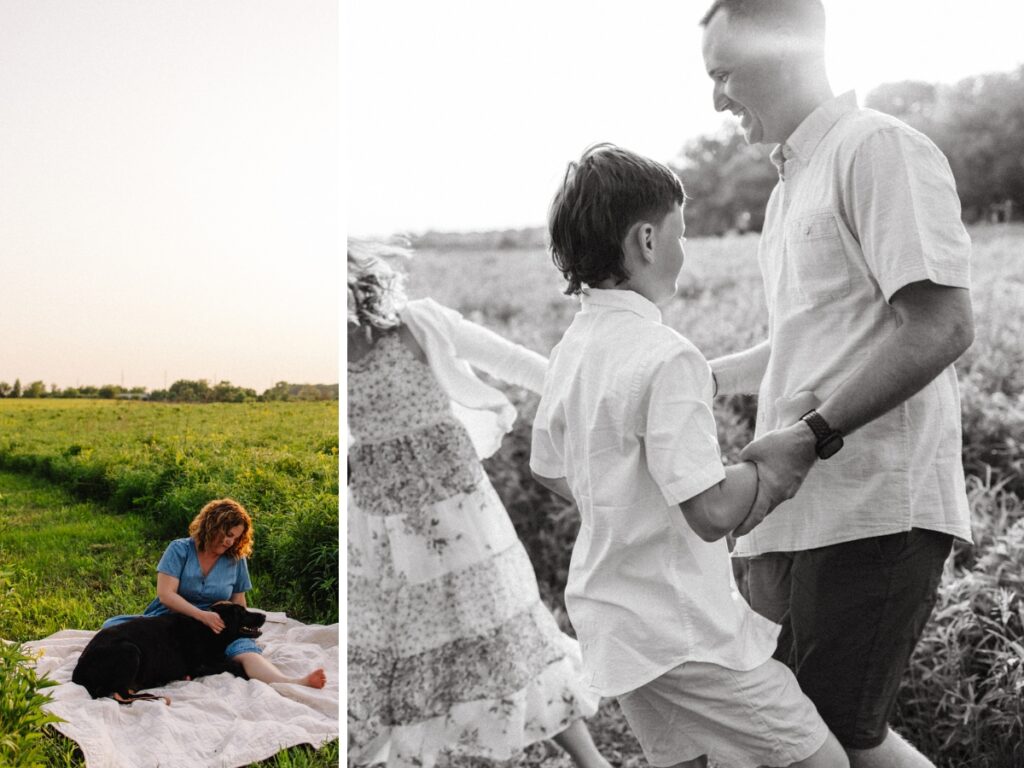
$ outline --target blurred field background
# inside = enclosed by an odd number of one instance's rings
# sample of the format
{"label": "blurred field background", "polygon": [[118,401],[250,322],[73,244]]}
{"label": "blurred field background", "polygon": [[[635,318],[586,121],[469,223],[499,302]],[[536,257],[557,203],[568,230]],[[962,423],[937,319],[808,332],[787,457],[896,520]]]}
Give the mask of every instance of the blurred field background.
{"label": "blurred field background", "polygon": [[[1020,768],[1024,761],[1024,460],[1024,224],[990,224],[971,227],[976,341],[958,363],[964,426],[964,461],[973,519],[974,545],[957,545],[942,582],[938,603],[904,680],[893,726],[942,768]],[[410,297],[429,296],[513,340],[547,355],[576,312],[576,301],[561,294],[563,281],[542,247],[477,249],[437,247],[419,250],[407,266]],[[665,322],[692,340],[709,357],[741,349],[765,339],[767,316],[756,258],[757,234],[690,239],[678,296],[664,311]],[[571,548],[579,524],[576,509],[546,492],[528,476],[530,427],[538,399],[530,393],[501,385],[520,409],[516,428],[485,466],[530,554],[543,596],[565,630],[571,632],[562,598]],[[612,762],[630,767],[646,764],[614,701],[606,701],[590,725],[599,747]],[[756,397],[720,398],[715,407],[724,454],[731,462],[751,437]],[[514,765],[569,766],[568,759],[557,748],[542,744],[531,747]]]}

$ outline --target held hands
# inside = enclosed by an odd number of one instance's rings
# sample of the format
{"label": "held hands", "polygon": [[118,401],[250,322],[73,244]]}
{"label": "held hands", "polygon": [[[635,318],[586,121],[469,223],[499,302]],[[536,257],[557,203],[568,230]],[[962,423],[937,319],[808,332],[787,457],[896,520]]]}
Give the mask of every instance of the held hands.
{"label": "held hands", "polygon": [[215,612],[211,611],[202,611],[198,619],[198,620],[211,629],[215,634],[219,634],[225,627],[223,619]]}
{"label": "held hands", "polygon": [[804,391],[789,398],[780,398],[776,403],[778,418],[781,428],[766,434],[746,446],[740,454],[740,460],[754,462],[758,472],[758,487],[751,510],[743,521],[733,532],[733,536],[742,536],[754,528],[779,504],[795,496],[817,458],[815,450],[815,440],[813,432],[799,420],[802,415],[821,403],[813,393]]}

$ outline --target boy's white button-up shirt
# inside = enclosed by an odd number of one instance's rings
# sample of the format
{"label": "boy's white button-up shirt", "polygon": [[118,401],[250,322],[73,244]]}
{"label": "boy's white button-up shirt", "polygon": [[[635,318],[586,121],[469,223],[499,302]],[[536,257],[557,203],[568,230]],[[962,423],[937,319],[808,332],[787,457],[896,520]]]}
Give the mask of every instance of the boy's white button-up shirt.
{"label": "boy's white button-up shirt", "polygon": [[[902,286],[921,280],[959,288],[970,287],[970,240],[960,220],[960,204],[947,160],[928,138],[893,117],[859,107],[852,91],[818,106],[772,155],[783,174],[769,201],[758,253],[767,299],[771,356],[759,392],[756,436],[781,427],[780,404],[802,391],[812,391],[822,402],[845,381],[900,324],[890,299]],[[842,451],[813,467],[796,496],[775,509],[754,531],[739,540],[734,554],[747,556],[776,551],[797,551],[918,528],[942,531],[969,541],[972,535],[961,457],[961,417],[957,378],[952,364],[918,393],[847,437]]]}
{"label": "boy's white button-up shirt", "polygon": [[581,645],[588,682],[602,696],[616,696],[635,689],[685,661],[701,661],[747,671],[765,662],[773,653],[779,627],[753,612],[735,589],[725,540],[706,543],[687,524],[678,505],[725,479],[713,416],[711,370],[701,353],[686,339],[661,323],[661,313],[654,304],[633,291],[589,289],[582,297],[582,307],[551,356],[533,429],[531,469],[540,476],[567,479],[581,515],[581,528],[572,553],[565,595],[568,613]]}

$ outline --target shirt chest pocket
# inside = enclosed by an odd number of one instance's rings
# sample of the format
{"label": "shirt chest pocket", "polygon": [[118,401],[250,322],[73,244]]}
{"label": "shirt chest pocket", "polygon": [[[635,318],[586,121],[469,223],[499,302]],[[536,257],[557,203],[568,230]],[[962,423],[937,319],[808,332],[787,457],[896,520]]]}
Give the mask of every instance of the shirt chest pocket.
{"label": "shirt chest pocket", "polygon": [[788,276],[797,298],[810,303],[818,303],[841,298],[850,292],[850,273],[848,261],[840,235],[839,226],[835,213],[829,209],[801,215],[791,223],[786,234],[786,261]]}

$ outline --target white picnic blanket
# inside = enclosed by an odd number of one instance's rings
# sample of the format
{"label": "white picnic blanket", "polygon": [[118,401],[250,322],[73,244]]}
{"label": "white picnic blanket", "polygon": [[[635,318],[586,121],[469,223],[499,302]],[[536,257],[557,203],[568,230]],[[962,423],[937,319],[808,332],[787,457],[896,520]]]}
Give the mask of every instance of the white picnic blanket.
{"label": "white picnic blanket", "polygon": [[124,706],[110,698],[92,699],[85,688],[70,681],[80,653],[96,632],[66,629],[41,640],[24,643],[27,650],[40,654],[35,667],[59,684],[46,690],[53,698],[47,709],[65,720],[54,727],[81,746],[88,768],[234,768],[267,758],[288,747],[306,743],[318,747],[339,736],[339,692],[338,625],[304,625],[280,613],[268,612],[259,643],[265,647],[264,656],[290,677],[301,677],[320,666],[326,671],[327,685],[320,690],[294,684],[270,684],[239,678],[227,673],[174,683],[146,691],[172,698],[170,707],[159,701],[140,701]]}

